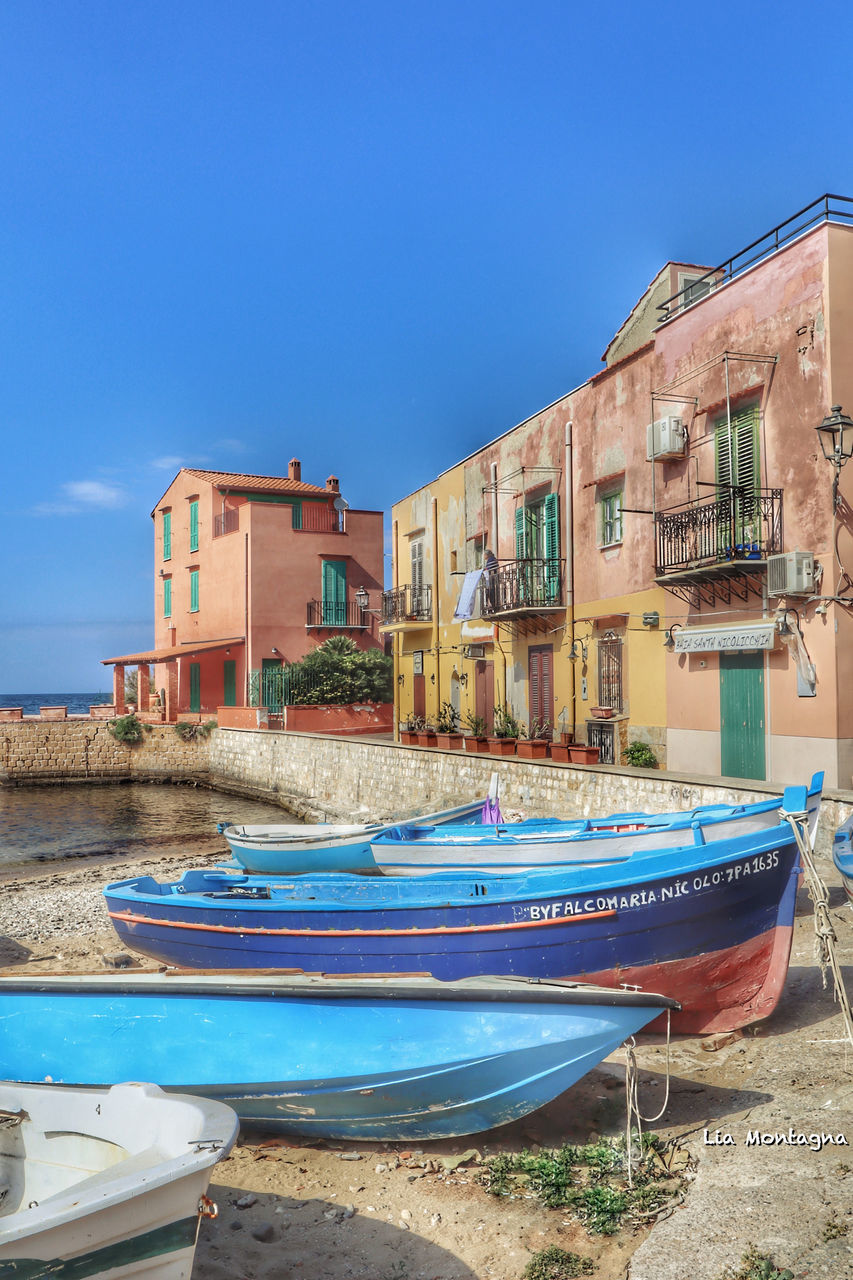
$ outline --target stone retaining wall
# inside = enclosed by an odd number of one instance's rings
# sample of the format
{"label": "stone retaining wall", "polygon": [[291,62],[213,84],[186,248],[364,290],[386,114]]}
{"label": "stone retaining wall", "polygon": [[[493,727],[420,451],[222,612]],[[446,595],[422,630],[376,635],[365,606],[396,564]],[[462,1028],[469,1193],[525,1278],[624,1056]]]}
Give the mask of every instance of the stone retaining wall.
{"label": "stone retaining wall", "polygon": [[133,747],[115,741],[104,722],[82,719],[57,721],[21,721],[0,724],[0,784],[15,785],[103,779],[152,778],[173,779],[208,776],[208,739],[184,743],[170,725],[146,727],[144,741]]}
{"label": "stone retaining wall", "polygon": [[[418,809],[425,812],[486,792],[492,772],[498,772],[502,810],[519,810],[528,816],[587,817],[617,811],[687,809],[700,804],[750,802],[779,792],[770,784],[743,789],[705,778],[600,766],[583,767],[400,746],[390,742],[248,729],[217,729],[207,738],[184,743],[170,725],[151,725],[139,746],[129,747],[115,741],[103,722],[80,720],[50,723],[24,721],[0,725],[0,784],[11,785],[125,779],[200,780],[224,790],[272,800],[291,813],[317,821],[380,820]],[[823,803],[819,852],[828,853],[834,828],[853,811],[853,792],[829,792]]]}

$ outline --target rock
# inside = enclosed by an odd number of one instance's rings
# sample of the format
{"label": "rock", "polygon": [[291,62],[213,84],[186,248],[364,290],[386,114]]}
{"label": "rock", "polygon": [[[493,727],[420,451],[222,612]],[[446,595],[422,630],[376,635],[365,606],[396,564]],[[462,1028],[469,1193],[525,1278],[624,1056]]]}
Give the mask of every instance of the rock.
{"label": "rock", "polygon": [[357,1152],[343,1152],[339,1154],[339,1159],[347,1161],[359,1161],[363,1158],[361,1154]]}
{"label": "rock", "polygon": [[235,1207],[241,1210],[249,1209],[258,1203],[258,1197],[252,1193],[248,1193],[235,1202]]}
{"label": "rock", "polygon": [[271,1243],[275,1238],[275,1233],[273,1225],[267,1222],[259,1224],[252,1228],[251,1234],[254,1239],[262,1243]]}

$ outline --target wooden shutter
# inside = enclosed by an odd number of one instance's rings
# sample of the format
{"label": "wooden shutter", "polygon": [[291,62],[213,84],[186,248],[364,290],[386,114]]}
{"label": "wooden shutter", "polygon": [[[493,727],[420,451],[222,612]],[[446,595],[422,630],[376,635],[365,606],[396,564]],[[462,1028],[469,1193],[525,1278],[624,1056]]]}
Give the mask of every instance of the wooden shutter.
{"label": "wooden shutter", "polygon": [[190,573],[190,612],[196,612],[199,610],[199,570],[192,570]]}
{"label": "wooden shutter", "polygon": [[760,476],[760,466],[758,433],[759,417],[757,404],[753,404],[731,414],[731,434],[727,419],[723,418],[715,424],[715,468],[717,489],[724,489],[731,485],[738,485],[749,491],[759,488]]}
{"label": "wooden shutter", "polygon": [[163,512],[163,558],[166,562],[171,559],[171,511]]}
{"label": "wooden shutter", "polygon": [[559,496],[553,493],[546,496],[544,504],[544,552],[546,560],[546,594],[550,603],[558,598],[560,587],[560,538],[559,515]]}
{"label": "wooden shutter", "polygon": [[192,501],[190,504],[190,551],[194,551],[198,550],[199,540],[198,501]]}
{"label": "wooden shutter", "polygon": [[327,626],[346,626],[346,561],[324,560],[322,564],[322,602],[323,624]]}
{"label": "wooden shutter", "polygon": [[172,581],[170,577],[164,580],[164,618],[170,618],[172,614]]}
{"label": "wooden shutter", "polygon": [[520,560],[526,558],[525,523],[525,512],[523,507],[518,507],[515,512],[515,559]]}

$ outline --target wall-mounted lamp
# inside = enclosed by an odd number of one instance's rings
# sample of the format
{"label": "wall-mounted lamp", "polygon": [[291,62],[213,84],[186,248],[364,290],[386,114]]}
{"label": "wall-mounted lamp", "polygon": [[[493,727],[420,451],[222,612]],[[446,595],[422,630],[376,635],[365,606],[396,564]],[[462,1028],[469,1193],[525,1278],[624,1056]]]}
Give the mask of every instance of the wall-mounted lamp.
{"label": "wall-mounted lamp", "polygon": [[464,672],[459,675],[459,681],[462,686],[467,686],[469,678],[469,674]]}
{"label": "wall-mounted lamp", "polygon": [[832,487],[833,511],[837,510],[839,503],[838,488],[841,468],[853,454],[853,420],[843,412],[840,405],[833,405],[830,412],[816,428],[824,457],[835,467]]}
{"label": "wall-mounted lamp", "polygon": [[794,630],[789,624],[787,620],[789,613],[793,613],[797,621],[797,628],[799,631],[799,615],[795,609],[783,609],[778,612],[776,620],[778,633],[781,636],[790,636],[794,634]]}
{"label": "wall-mounted lamp", "polygon": [[671,652],[675,650],[675,641],[674,634],[677,629],[682,629],[684,624],[674,623],[666,630],[665,635],[664,648]]}
{"label": "wall-mounted lamp", "polygon": [[279,651],[276,647],[273,646],[271,651],[273,655],[278,656],[280,656]]}
{"label": "wall-mounted lamp", "polygon": [[582,640],[573,640],[569,655],[569,659],[574,662],[580,659],[586,664],[588,657],[588,649]]}
{"label": "wall-mounted lamp", "polygon": [[397,677],[397,683],[402,686],[405,682],[405,673],[400,673]]}
{"label": "wall-mounted lamp", "polygon": [[358,606],[362,609],[366,609],[369,603],[369,594],[364,586],[360,586],[355,593],[355,600]]}
{"label": "wall-mounted lamp", "polygon": [[435,684],[436,680],[436,676],[434,672],[430,674],[430,680],[432,684]]}

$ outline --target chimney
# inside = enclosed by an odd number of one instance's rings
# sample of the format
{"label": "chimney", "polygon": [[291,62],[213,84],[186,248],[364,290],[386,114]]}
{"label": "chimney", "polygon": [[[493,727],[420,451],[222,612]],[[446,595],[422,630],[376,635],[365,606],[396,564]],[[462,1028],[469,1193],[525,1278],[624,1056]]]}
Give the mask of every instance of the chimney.
{"label": "chimney", "polygon": [[301,464],[300,460],[296,458],[292,458],[289,463],[288,475],[290,480],[298,482],[301,481]]}
{"label": "chimney", "polygon": [[336,476],[329,476],[326,481],[326,490],[332,492],[339,493],[340,489],[339,480]]}

